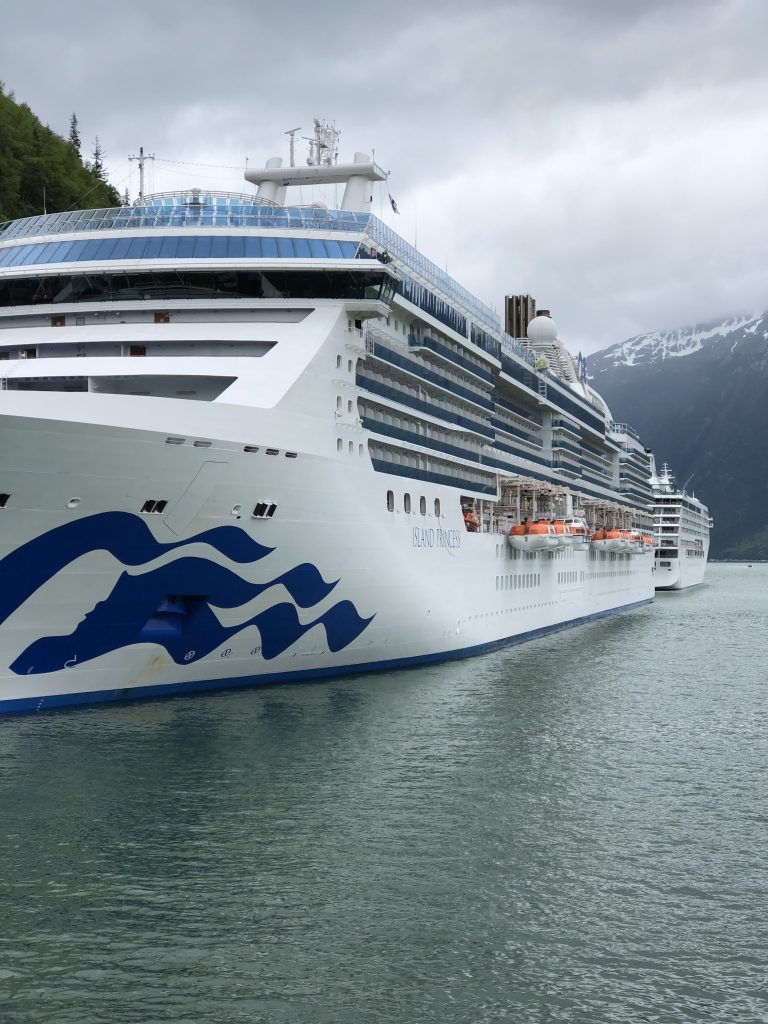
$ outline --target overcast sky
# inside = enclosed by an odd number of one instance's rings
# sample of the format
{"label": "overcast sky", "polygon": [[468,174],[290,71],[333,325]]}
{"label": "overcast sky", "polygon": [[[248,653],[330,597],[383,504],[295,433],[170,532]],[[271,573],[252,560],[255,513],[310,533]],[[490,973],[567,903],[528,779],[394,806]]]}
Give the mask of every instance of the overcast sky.
{"label": "overcast sky", "polygon": [[136,198],[138,167],[126,158],[140,147],[157,156],[147,181],[153,191],[208,187],[249,192],[239,169],[288,152],[285,131],[301,125],[307,135],[315,117],[331,120],[342,130],[340,160],[374,148],[377,162],[392,173],[387,188],[397,198],[399,217],[378,198],[374,211],[489,305],[501,310],[505,293],[528,292],[551,311],[569,348],[590,352],[639,332],[768,308],[765,279],[768,266],[768,0],[476,0],[473,5],[445,0],[389,0],[381,4],[351,0],[222,0],[204,5],[194,0],[0,0],[0,78],[42,121],[65,137],[75,111],[86,156],[99,136],[110,181]]}

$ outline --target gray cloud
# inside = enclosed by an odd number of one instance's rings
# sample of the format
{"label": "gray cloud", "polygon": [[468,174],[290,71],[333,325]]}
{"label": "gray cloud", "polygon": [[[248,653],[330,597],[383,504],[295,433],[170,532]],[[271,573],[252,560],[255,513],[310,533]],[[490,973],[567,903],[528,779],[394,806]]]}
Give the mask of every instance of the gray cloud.
{"label": "gray cloud", "polygon": [[137,193],[136,167],[126,159],[142,145],[160,158],[152,168],[152,187],[161,190],[201,186],[246,190],[238,171],[192,164],[252,166],[287,148],[283,132],[316,116],[333,119],[342,130],[343,153],[374,148],[402,212],[397,218],[383,204],[376,210],[401,233],[488,303],[500,307],[505,293],[528,290],[553,310],[568,344],[589,351],[641,331],[765,306],[768,145],[768,78],[762,52],[768,26],[768,6],[761,0],[543,0],[475,3],[396,0],[380,7],[341,0],[283,5],[225,0],[212,9],[171,0],[120,5],[86,0],[68,2],[3,0],[0,57],[2,79],[51,127],[66,135],[70,113],[77,112],[86,149],[98,133],[113,183]]}

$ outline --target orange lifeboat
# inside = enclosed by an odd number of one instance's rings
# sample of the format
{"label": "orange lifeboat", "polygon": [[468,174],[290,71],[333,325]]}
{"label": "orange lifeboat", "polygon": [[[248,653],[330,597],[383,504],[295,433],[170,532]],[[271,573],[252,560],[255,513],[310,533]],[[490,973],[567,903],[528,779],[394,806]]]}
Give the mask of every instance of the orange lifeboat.
{"label": "orange lifeboat", "polygon": [[637,554],[642,553],[644,549],[641,535],[638,530],[630,530],[629,535],[630,549],[633,554]]}
{"label": "orange lifeboat", "polygon": [[606,551],[608,542],[606,532],[604,529],[599,529],[592,535],[591,543],[595,548]]}
{"label": "orange lifeboat", "polygon": [[615,528],[605,531],[605,549],[609,551],[618,551],[625,549],[625,540],[623,534],[625,532]]}
{"label": "orange lifeboat", "polygon": [[557,545],[557,538],[551,525],[547,521],[525,522],[511,527],[509,535],[509,542],[515,549],[533,551],[546,549]]}
{"label": "orange lifeboat", "polygon": [[564,520],[560,519],[553,522],[552,526],[557,539],[558,546],[570,547],[573,543],[573,537],[569,530],[568,526]]}

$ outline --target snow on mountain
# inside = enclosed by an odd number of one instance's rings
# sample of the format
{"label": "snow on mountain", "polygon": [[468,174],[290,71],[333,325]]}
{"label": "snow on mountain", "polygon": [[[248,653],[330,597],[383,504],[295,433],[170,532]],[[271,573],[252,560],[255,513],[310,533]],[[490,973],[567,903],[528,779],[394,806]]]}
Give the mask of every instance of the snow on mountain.
{"label": "snow on mountain", "polygon": [[743,337],[757,334],[768,340],[768,313],[757,314],[735,316],[720,322],[696,324],[664,331],[657,331],[635,336],[594,354],[589,360],[591,371],[601,373],[612,367],[623,365],[647,364],[689,355],[709,345],[719,344],[729,339],[732,352]]}

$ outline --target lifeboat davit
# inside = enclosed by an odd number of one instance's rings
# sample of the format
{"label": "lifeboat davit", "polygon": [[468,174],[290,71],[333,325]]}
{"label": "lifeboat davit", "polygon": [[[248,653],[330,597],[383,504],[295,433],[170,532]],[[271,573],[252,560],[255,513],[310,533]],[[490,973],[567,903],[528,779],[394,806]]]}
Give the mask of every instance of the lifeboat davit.
{"label": "lifeboat davit", "polygon": [[531,551],[544,550],[557,546],[558,540],[552,525],[545,521],[527,522],[513,526],[510,530],[509,541],[515,549]]}

